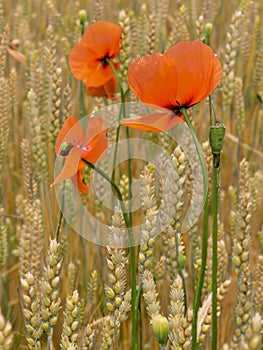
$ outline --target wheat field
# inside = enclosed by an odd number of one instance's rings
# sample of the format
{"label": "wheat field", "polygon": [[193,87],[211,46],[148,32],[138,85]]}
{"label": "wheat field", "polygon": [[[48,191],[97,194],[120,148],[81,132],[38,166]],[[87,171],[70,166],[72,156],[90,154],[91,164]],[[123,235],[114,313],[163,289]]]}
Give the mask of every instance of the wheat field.
{"label": "wheat field", "polygon": [[[221,1],[139,0],[127,1],[77,0],[0,0],[0,270],[1,274],[0,295],[0,349],[146,349],[192,349],[193,304],[202,255],[203,216],[200,212],[186,232],[180,233],[180,223],[184,216],[184,202],[180,194],[180,185],[185,186],[185,195],[191,192],[191,178],[193,171],[182,148],[162,133],[133,133],[158,145],[168,153],[180,175],[167,180],[172,194],[164,207],[155,187],[158,176],[153,164],[134,159],[129,173],[125,160],[117,169],[116,182],[124,199],[129,197],[128,178],[143,180],[145,185],[138,194],[145,204],[140,211],[133,214],[133,223],[143,223],[139,244],[134,249],[135,261],[131,260],[131,250],[118,246],[118,230],[124,227],[123,217],[117,204],[111,211],[104,207],[97,195],[105,196],[101,178],[96,176],[97,192],[91,190],[80,198],[96,222],[105,223],[109,228],[105,233],[111,243],[100,245],[79,235],[63,216],[56,191],[57,185],[52,187],[56,159],[55,142],[60,129],[68,116],[83,117],[83,100],[85,113],[98,115],[106,108],[106,119],[115,118],[114,105],[120,102],[118,91],[115,99],[82,95],[81,83],[72,76],[69,64],[69,56],[73,46],[81,40],[82,29],[99,20],[114,22],[122,27],[122,44],[119,54],[119,75],[123,90],[127,89],[127,69],[136,58],[155,52],[163,53],[177,42],[189,40],[205,41],[207,33],[211,31],[211,46],[221,62],[222,70],[222,81],[212,95],[216,118],[224,123],[226,130],[221,159],[218,226],[217,267],[217,304],[218,320],[217,350],[263,349],[263,100],[263,4],[261,0]],[[198,349],[211,349],[212,325],[211,293],[212,287],[212,223],[211,200],[213,164],[209,141],[209,103],[208,98],[187,111],[203,148],[209,179],[209,225],[208,252],[197,325]],[[132,345],[132,283],[130,273],[132,263],[136,273],[136,287],[139,296],[136,327],[137,346]],[[73,224],[80,214],[70,194],[74,186],[69,182],[60,185],[70,213],[70,219]],[[177,208],[172,213],[172,220],[166,228],[156,234],[156,215],[160,210],[163,216],[169,215],[170,206]],[[117,127],[112,126],[107,132],[109,144],[115,144]],[[93,170],[86,168],[85,180],[92,183]],[[139,102],[134,94],[127,93],[126,102]],[[125,139],[125,131],[121,130],[120,138]],[[107,168],[107,163],[102,161],[101,166]]]}

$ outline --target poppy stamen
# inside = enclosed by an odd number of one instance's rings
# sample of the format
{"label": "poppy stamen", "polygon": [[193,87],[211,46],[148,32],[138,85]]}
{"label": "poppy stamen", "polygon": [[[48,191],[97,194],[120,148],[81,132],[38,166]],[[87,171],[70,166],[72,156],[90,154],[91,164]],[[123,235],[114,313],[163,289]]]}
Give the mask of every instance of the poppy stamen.
{"label": "poppy stamen", "polygon": [[72,148],[73,148],[73,144],[68,142],[63,142],[60,147],[60,153],[58,153],[62,156],[67,156]]}

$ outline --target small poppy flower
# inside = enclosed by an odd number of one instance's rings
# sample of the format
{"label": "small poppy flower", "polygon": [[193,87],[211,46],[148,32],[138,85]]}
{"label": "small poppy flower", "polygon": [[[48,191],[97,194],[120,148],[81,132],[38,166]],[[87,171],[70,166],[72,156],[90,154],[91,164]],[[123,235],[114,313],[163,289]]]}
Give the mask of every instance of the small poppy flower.
{"label": "small poppy flower", "polygon": [[75,116],[69,116],[63,125],[60,131],[59,131],[55,146],[55,149],[57,156],[65,158],[65,162],[61,171],[52,185],[56,184],[69,178],[71,179],[81,193],[88,193],[89,186],[83,183],[83,170],[86,165],[82,158],[91,163],[96,163],[108,147],[106,133],[106,128],[101,117],[97,116],[90,118],[85,135],[83,128],[78,120]]}
{"label": "small poppy flower", "polygon": [[[107,61],[115,59],[117,57],[120,50],[122,39],[122,30],[120,26],[114,23],[103,21],[98,21],[89,26],[86,30],[80,42],[72,48],[69,58],[69,63],[72,74],[77,79],[83,81],[87,93],[93,96],[112,96],[115,92],[118,86],[117,81],[112,69]],[[115,69],[118,69],[118,63],[111,62]]]}
{"label": "small poppy flower", "polygon": [[157,106],[165,112],[161,113],[151,114],[139,117],[123,119],[122,124],[139,130],[164,131],[184,121],[180,111],[181,108],[188,108],[198,103],[207,97],[217,86],[220,82],[222,77],[222,71],[220,62],[210,47],[198,41],[182,41],[173,46],[164,54],[155,53],[141,57],[133,62],[128,69],[128,81],[131,89],[138,98],[147,105]]}

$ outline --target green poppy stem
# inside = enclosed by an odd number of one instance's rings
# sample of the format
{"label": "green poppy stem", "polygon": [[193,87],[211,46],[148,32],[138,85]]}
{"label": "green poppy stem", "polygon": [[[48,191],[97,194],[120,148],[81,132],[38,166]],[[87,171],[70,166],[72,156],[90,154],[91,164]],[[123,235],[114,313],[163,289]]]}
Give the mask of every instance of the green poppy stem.
{"label": "green poppy stem", "polygon": [[218,206],[220,183],[220,160],[221,152],[223,145],[225,133],[225,127],[222,122],[216,121],[215,124],[210,127],[210,132],[209,136],[210,142],[213,158],[213,171],[212,194],[212,218],[213,222],[212,231],[212,250],[213,254],[212,259],[212,345],[211,350],[217,350],[217,335],[218,331],[217,326],[217,259],[218,261],[217,254],[217,244],[218,222]]}
{"label": "green poppy stem", "polygon": [[[138,308],[140,296],[140,288],[137,292],[136,279],[136,269],[135,248],[133,242],[129,242],[131,243],[130,248],[130,266],[131,288],[132,312],[132,349],[137,350],[138,348],[137,323],[138,325]],[[127,159],[128,165],[128,193],[129,205],[128,203],[129,220],[132,227],[132,205],[131,207],[132,193],[131,189],[132,183],[131,161],[130,138],[129,128],[126,128],[127,147],[128,153],[128,161]],[[133,237],[131,231],[131,237]]]}
{"label": "green poppy stem", "polygon": [[205,272],[207,256],[208,228],[208,178],[205,159],[204,158],[203,151],[199,141],[195,130],[188,116],[185,108],[181,108],[180,110],[189,128],[193,138],[200,161],[203,174],[204,196],[205,203],[204,204],[204,219],[203,226],[202,249],[202,258],[195,295],[194,297],[193,310],[192,333],[192,349],[194,350],[198,349],[197,338],[197,332],[198,312],[200,304]]}
{"label": "green poppy stem", "polygon": [[130,277],[131,281],[132,313],[132,350],[138,350],[137,330],[138,314],[138,309],[137,307],[138,303],[137,299],[136,280],[136,267],[135,252],[134,241],[132,231],[132,224],[130,220],[130,216],[127,213],[126,208],[124,204],[122,195],[119,189],[117,184],[105,173],[98,167],[82,158],[83,162],[89,166],[93,169],[100,175],[109,183],[110,183],[116,194],[120,204],[123,216],[128,232],[130,247]]}
{"label": "green poppy stem", "polygon": [[[83,81],[80,81],[80,118],[82,118],[86,115],[85,98],[85,89]],[[81,33],[82,37],[85,31],[85,25],[86,17],[85,15],[83,16],[84,15],[80,16],[80,25]]]}
{"label": "green poppy stem", "polygon": [[121,96],[121,105],[119,114],[118,118],[118,122],[119,124],[117,128],[116,137],[115,147],[113,165],[112,180],[114,183],[115,179],[115,167],[117,156],[117,151],[119,138],[120,132],[120,124],[122,116],[122,114],[125,114],[125,105],[124,107],[125,99],[125,94],[123,90],[120,78],[110,59],[106,58],[106,61],[112,70],[117,81]]}
{"label": "green poppy stem", "polygon": [[206,199],[206,197],[208,190],[208,175],[207,173],[206,162],[204,157],[202,148],[199,141],[195,130],[188,116],[187,112],[185,108],[181,108],[180,111],[183,116],[192,135],[200,161],[203,174],[204,195],[204,199]]}
{"label": "green poppy stem", "polygon": [[83,118],[86,114],[85,97],[85,89],[84,84],[81,80],[80,82],[80,118]]}
{"label": "green poppy stem", "polygon": [[124,93],[121,82],[120,78],[117,71],[116,70],[114,66],[110,60],[109,58],[105,58],[107,59],[105,60],[112,70],[116,78],[121,95],[121,100],[123,104],[124,102]]}
{"label": "green poppy stem", "polygon": [[212,218],[213,222],[212,231],[212,249],[213,253],[212,258],[212,350],[217,350],[217,258],[217,243],[218,221],[218,205],[219,183],[220,169],[219,165],[220,161],[220,154],[213,154],[213,172],[212,195]]}
{"label": "green poppy stem", "polygon": [[[119,189],[117,184],[114,182],[112,180],[106,173],[99,168],[97,167],[93,164],[87,161],[86,159],[82,158],[81,159],[82,161],[93,169],[100,175],[109,183],[110,183],[113,189],[114,189],[118,199],[119,200],[125,223],[126,226],[129,232],[129,228],[131,227],[129,217],[127,214],[127,212],[124,204],[122,195]],[[132,243],[133,243],[133,238],[132,236],[132,241],[129,242]]]}
{"label": "green poppy stem", "polygon": [[203,226],[202,246],[201,257],[201,264],[199,272],[197,284],[195,294],[193,306],[193,311],[192,334],[192,349],[194,350],[198,349],[197,336],[198,313],[200,305],[203,285],[205,274],[207,258],[208,244],[208,239],[209,217],[209,210],[208,195],[206,195],[205,203],[204,203]]}

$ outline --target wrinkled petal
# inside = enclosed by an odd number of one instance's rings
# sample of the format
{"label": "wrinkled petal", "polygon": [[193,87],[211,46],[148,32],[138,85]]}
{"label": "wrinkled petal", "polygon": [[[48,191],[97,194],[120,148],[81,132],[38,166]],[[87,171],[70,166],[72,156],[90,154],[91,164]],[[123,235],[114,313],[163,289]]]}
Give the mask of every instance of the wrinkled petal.
{"label": "wrinkled petal", "polygon": [[129,66],[128,73],[128,81],[131,89],[142,102],[159,106],[164,108],[168,108],[173,105],[176,98],[178,87],[178,75],[176,67],[172,59],[158,53],[150,54],[146,55],[136,60]]}
{"label": "wrinkled petal", "polygon": [[180,123],[184,122],[184,121],[181,116],[177,115],[172,112],[169,112],[165,113],[161,113],[151,114],[139,117],[129,118],[123,119],[121,123],[123,126],[127,126],[138,130],[145,130],[149,131],[158,132],[165,131]]}
{"label": "wrinkled petal", "polygon": [[59,155],[59,151],[62,143],[65,142],[71,143],[73,146],[78,145],[82,143],[84,139],[84,131],[80,123],[76,117],[74,116],[69,116],[64,123],[58,134],[55,145],[55,151],[57,155]]}
{"label": "wrinkled petal", "polygon": [[86,194],[87,194],[90,186],[86,185],[83,181],[83,170],[82,168],[78,170],[77,174],[74,175],[71,179],[73,183],[81,193]]}
{"label": "wrinkled petal", "polygon": [[78,170],[82,152],[81,148],[77,147],[73,147],[66,158],[65,157],[65,162],[61,171],[56,178],[52,185],[56,184],[70,178],[76,174]]}
{"label": "wrinkled petal", "polygon": [[[215,89],[222,79],[222,73],[221,64],[211,48],[207,45],[199,41],[182,41],[170,48],[164,55],[174,61],[178,74],[178,90],[175,99],[184,107],[189,107],[201,101],[205,98]],[[167,92],[170,96],[170,92],[168,89]]]}

